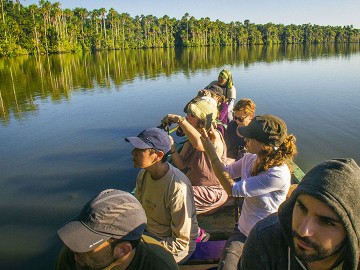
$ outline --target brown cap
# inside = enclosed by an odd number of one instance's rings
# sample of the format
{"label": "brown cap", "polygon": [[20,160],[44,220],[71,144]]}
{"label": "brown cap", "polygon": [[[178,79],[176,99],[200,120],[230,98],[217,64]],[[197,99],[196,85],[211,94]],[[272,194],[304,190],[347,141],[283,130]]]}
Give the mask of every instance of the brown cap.
{"label": "brown cap", "polygon": [[287,136],[287,128],[285,122],[281,119],[273,115],[267,114],[268,115],[257,116],[250,122],[248,126],[243,126],[238,128],[238,132],[244,137],[254,139],[265,144],[277,147],[281,145],[284,141]]}

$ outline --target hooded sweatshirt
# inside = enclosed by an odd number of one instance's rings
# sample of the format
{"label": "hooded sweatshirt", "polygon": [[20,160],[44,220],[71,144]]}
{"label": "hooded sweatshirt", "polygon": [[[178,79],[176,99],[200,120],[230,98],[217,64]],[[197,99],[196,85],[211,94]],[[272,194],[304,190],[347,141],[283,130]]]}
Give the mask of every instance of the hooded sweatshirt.
{"label": "hooded sweatshirt", "polygon": [[256,224],[249,236],[245,244],[241,260],[240,269],[244,270],[263,269],[279,269],[303,270],[303,268],[294,256],[292,242],[292,216],[294,205],[299,194],[307,194],[321,201],[330,207],[339,217],[345,228],[348,238],[345,249],[345,253],[341,269],[352,270],[360,269],[359,262],[360,250],[360,216],[359,212],[360,206],[360,198],[359,194],[360,186],[360,168],[353,159],[332,159],[316,166],[306,174],[302,181],[293,192],[290,198],[281,205],[278,212],[269,216]]}

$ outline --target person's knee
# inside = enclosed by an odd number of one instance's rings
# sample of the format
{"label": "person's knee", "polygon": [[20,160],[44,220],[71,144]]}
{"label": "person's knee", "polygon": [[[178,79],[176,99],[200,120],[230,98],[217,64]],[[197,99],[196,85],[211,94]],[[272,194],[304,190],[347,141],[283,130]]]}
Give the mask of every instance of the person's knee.
{"label": "person's knee", "polygon": [[225,249],[223,255],[221,258],[218,265],[218,270],[230,270],[237,269],[237,268],[240,258],[239,254],[234,251],[235,250],[231,250],[225,251]]}

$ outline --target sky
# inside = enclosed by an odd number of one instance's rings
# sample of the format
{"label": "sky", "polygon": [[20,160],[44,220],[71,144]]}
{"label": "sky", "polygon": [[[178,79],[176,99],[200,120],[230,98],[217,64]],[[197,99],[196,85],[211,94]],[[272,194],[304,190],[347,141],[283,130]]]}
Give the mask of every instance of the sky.
{"label": "sky", "polygon": [[[250,20],[251,23],[260,24],[271,22],[276,24],[281,23],[286,25],[293,24],[299,25],[307,23],[321,25],[341,26],[352,25],[356,28],[360,29],[360,0],[252,0],[146,0],[60,0],[56,1],[50,0],[51,3],[57,2],[61,3],[61,9],[70,8],[83,7],[90,11],[95,9],[104,8],[108,10],[113,7],[118,13],[127,13],[134,17],[137,15],[153,15],[159,18],[165,15],[179,19],[186,13],[198,19],[208,17],[213,21],[218,20],[225,22]],[[23,5],[27,6],[34,3],[38,5],[40,1],[34,0],[19,0]]]}

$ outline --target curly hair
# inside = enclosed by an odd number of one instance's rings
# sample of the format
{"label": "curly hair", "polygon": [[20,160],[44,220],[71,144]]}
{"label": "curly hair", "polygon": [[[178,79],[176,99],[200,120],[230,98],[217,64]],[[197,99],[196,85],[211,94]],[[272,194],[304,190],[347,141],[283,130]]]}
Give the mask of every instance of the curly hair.
{"label": "curly hair", "polygon": [[266,171],[270,168],[281,165],[285,163],[290,169],[289,163],[297,153],[296,143],[296,139],[294,135],[290,133],[286,138],[282,144],[277,148],[268,145],[264,146],[262,151],[258,155],[258,157],[251,172],[251,176],[256,176],[262,172]]}

